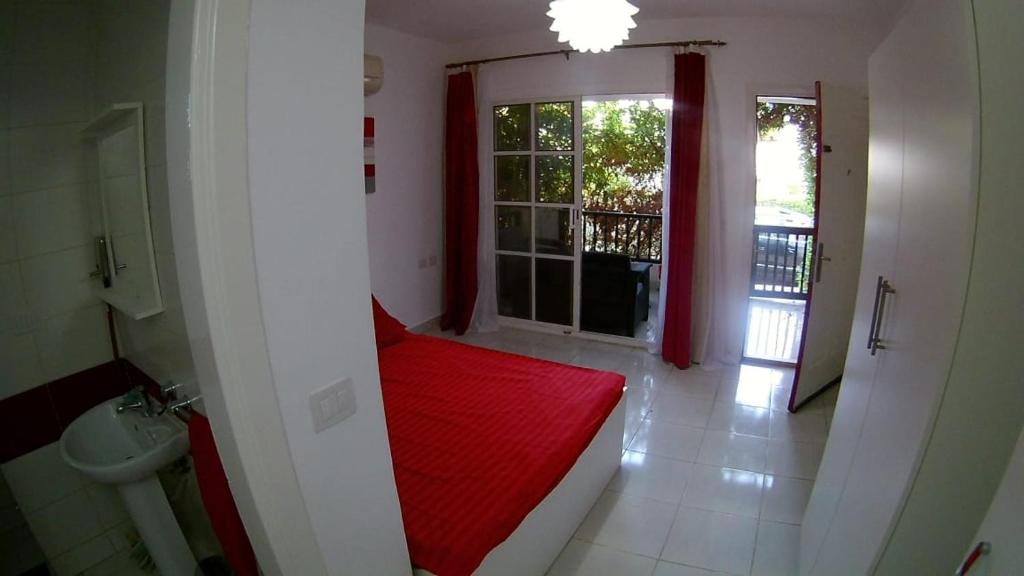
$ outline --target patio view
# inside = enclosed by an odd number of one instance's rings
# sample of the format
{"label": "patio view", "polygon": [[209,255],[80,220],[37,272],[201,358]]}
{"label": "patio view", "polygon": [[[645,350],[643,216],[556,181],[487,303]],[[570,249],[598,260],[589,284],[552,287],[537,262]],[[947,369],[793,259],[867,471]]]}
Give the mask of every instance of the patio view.
{"label": "patio view", "polygon": [[580,328],[585,331],[653,340],[655,331],[661,258],[663,186],[667,111],[672,103],[665,98],[635,97],[628,98],[584,100],[582,104],[583,130],[582,243]]}
{"label": "patio view", "polygon": [[814,99],[758,97],[756,113],[758,139],[756,145],[756,200],[748,323],[744,354],[748,359],[786,363],[796,363],[804,321],[814,246],[814,206],[816,171],[816,109]]}

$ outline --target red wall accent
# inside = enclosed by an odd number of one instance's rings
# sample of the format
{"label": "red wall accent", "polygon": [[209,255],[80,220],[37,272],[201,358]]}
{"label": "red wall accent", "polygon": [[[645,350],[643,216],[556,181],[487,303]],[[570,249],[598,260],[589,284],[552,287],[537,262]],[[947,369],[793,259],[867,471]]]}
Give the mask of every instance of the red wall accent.
{"label": "red wall accent", "polygon": [[133,386],[143,385],[151,392],[159,389],[157,383],[128,361],[122,359],[105,363],[45,384],[0,401],[0,462],[6,462],[58,440],[66,427],[76,418],[90,408],[106,400],[123,394]]}

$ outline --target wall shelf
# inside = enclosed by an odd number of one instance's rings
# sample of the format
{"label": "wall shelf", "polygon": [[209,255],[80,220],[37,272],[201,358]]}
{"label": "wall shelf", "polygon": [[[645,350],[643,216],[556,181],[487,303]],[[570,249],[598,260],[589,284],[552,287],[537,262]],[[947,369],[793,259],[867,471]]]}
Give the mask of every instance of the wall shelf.
{"label": "wall shelf", "polygon": [[127,103],[115,103],[88,123],[81,131],[82,134],[91,137],[97,137],[113,129],[133,121],[135,116],[139,115],[143,107],[142,102],[129,102]]}

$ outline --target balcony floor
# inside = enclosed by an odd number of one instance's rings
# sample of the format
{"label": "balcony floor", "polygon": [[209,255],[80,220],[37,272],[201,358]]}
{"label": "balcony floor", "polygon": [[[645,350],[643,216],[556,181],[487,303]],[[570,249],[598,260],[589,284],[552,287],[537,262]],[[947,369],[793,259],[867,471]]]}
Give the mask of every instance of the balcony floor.
{"label": "balcony floor", "polygon": [[634,337],[638,339],[652,344],[655,340],[658,321],[658,309],[660,295],[658,289],[652,285],[650,292],[648,320],[644,321],[637,325]]}
{"label": "balcony floor", "polygon": [[768,299],[751,297],[748,312],[748,319],[744,355],[748,359],[792,363],[796,363],[803,326],[805,311],[805,302],[800,300]]}

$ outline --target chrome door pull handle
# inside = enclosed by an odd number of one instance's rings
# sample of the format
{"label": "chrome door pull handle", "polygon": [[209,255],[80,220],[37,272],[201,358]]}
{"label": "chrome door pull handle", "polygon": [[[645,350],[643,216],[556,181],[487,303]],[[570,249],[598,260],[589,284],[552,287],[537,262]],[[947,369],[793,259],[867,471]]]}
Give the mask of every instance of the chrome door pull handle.
{"label": "chrome door pull handle", "polygon": [[815,283],[819,283],[821,281],[822,267],[822,262],[831,262],[833,258],[824,256],[824,244],[819,242],[818,246],[816,262],[815,269]]}
{"label": "chrome door pull handle", "polygon": [[882,285],[884,280],[882,276],[878,276],[877,280],[871,321],[869,331],[867,345],[868,350],[872,349],[874,342],[876,327],[878,320],[878,308],[882,289]]}
{"label": "chrome door pull handle", "polygon": [[886,350],[886,345],[883,344],[880,335],[885,306],[886,297],[890,294],[895,294],[895,291],[889,283],[880,276],[878,286],[876,290],[876,313],[872,323],[872,332],[870,340],[869,347],[872,356],[876,355],[878,349]]}

